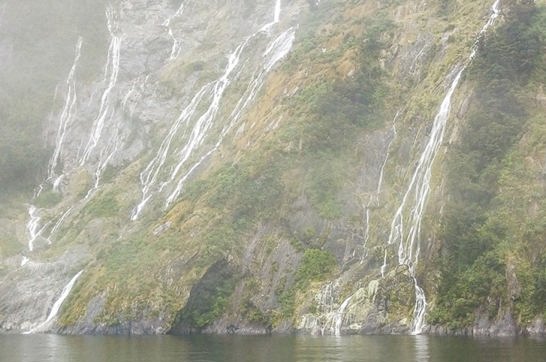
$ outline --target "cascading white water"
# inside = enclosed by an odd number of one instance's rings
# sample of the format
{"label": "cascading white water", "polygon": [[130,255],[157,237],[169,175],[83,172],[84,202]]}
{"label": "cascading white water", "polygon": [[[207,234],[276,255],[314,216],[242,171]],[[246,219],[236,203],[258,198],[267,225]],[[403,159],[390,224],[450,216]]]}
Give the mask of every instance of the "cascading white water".
{"label": "cascading white water", "polygon": [[276,24],[280,22],[280,17],[282,9],[282,7],[281,0],[276,0],[275,2],[273,14],[273,21],[270,22],[266,24],[261,28],[260,28],[259,32],[263,32],[264,31],[269,32],[272,27]]}
{"label": "cascading white water", "polygon": [[[379,201],[384,177],[384,172],[389,158],[392,145],[397,135],[396,124],[400,112],[397,112],[392,123],[392,136],[388,142],[384,158],[379,171],[379,176],[375,191],[370,196],[367,203],[363,206],[365,209],[365,219],[366,225],[363,244],[364,252],[361,258],[362,263],[366,255],[366,246],[369,239],[370,230],[371,208],[373,204],[377,205]],[[345,316],[346,311],[353,296],[350,296],[345,299],[336,311],[327,313],[327,320],[321,331],[323,335],[327,333],[337,336],[341,335],[341,330]],[[332,295],[332,304],[334,299]]]}
{"label": "cascading white water", "polygon": [[56,318],[61,307],[65,300],[68,296],[77,280],[83,272],[83,270],[81,270],[73,277],[63,289],[60,296],[54,303],[45,321],[40,324],[36,327],[22,334],[31,334],[39,332],[43,330],[51,322]]}
{"label": "cascading white water", "polygon": [[34,242],[38,236],[39,223],[41,218],[37,214],[37,209],[34,205],[30,205],[28,210],[29,220],[26,225],[27,232],[29,237],[28,246],[29,251],[33,251],[34,247]]}
{"label": "cascading white water", "polygon": [[336,336],[340,336],[341,334],[341,330],[343,322],[343,319],[345,315],[345,312],[352,298],[353,297],[348,297],[341,305],[337,312],[336,313],[334,320],[334,335]]}
{"label": "cascading white water", "polygon": [[170,152],[172,143],[181,126],[191,117],[206,94],[210,92],[211,84],[209,83],[202,87],[193,98],[187,107],[183,110],[181,114],[171,127],[167,135],[163,140],[158,151],[154,157],[148,164],[146,168],[141,172],[140,176],[142,198],[138,205],[134,208],[131,216],[131,220],[136,220],[139,216],[147,202],[151,199],[153,188],[157,183],[159,176]]}
{"label": "cascading white water", "polygon": [[[106,16],[111,39],[108,52],[108,57],[104,72],[104,79],[105,89],[102,95],[99,112],[93,123],[90,137],[79,161],[80,165],[84,165],[98,143],[106,120],[111,113],[111,93],[117,81],[119,65],[121,38],[118,34],[118,20],[112,7],[107,7]],[[63,177],[63,170],[58,170],[68,132],[73,122],[78,100],[76,92],[76,74],[81,54],[83,39],[79,36],[75,49],[74,60],[66,81],[66,94],[63,107],[59,118],[55,141],[55,148],[48,164],[48,173],[47,182],[51,183],[54,190],[58,190]],[[28,245],[29,251],[34,251],[36,240],[41,236],[51,244],[51,238],[61,227],[66,218],[72,213],[72,206],[56,219],[51,221],[40,227],[41,218],[38,209],[31,204],[28,212],[29,218],[26,227],[29,238]],[[62,304],[68,296],[77,279],[79,278],[83,271],[79,271],[63,289],[59,297],[54,303],[45,321],[26,333],[34,333],[42,331],[56,318]],[[102,150],[98,161],[93,190],[97,188],[100,177],[112,156],[117,150],[117,142],[114,150],[103,157],[104,150]],[[20,266],[31,265],[29,257],[23,256]],[[49,232],[49,238],[43,235],[52,223],[53,225]],[[34,197],[38,197],[44,186],[40,185],[39,190]]]}
{"label": "cascading white water", "polygon": [[[29,220],[26,225],[27,233],[29,237],[28,248],[30,252],[34,251],[34,243],[39,237],[43,237],[48,243],[50,246],[52,243],[52,236],[59,230],[66,218],[72,211],[73,207],[71,207],[67,210],[56,220],[48,234],[44,235],[49,226],[53,223],[53,221],[49,221],[42,226],[40,225],[41,219],[39,215],[39,211],[34,205],[30,205],[28,212],[29,216]],[[28,257],[24,257],[21,266],[25,264],[29,261]]]}
{"label": "cascading white water", "polygon": [[399,116],[400,112],[397,112],[392,123],[392,137],[388,144],[386,154],[385,153],[385,158],[380,169],[380,171],[377,186],[375,193],[375,197],[376,201],[379,196],[380,196],[383,183],[384,175],[385,168],[389,159],[392,145],[397,135],[396,123]]}
{"label": "cascading white water", "polygon": [[341,330],[343,325],[343,321],[345,317],[346,310],[352,298],[352,295],[344,300],[337,310],[330,312],[327,316],[327,321],[324,326],[320,331],[323,336],[327,334],[337,336],[341,336]]}
{"label": "cascading white water", "polygon": [[[212,100],[207,110],[199,117],[192,130],[188,141],[179,153],[179,160],[166,183],[166,185],[174,181],[181,169],[186,163],[196,148],[201,145],[207,133],[212,126],[220,106],[220,102],[223,96],[225,91],[230,83],[229,77],[239,63],[242,51],[244,50],[250,38],[246,38],[228,58],[228,63],[222,76],[214,83],[212,91]],[[178,186],[168,197],[165,206],[170,205],[180,192]]]}
{"label": "cascading white water", "polygon": [[57,233],[60,228],[68,216],[72,212],[73,206],[71,206],[66,210],[56,222],[51,230],[49,234],[49,238],[51,239],[54,234]]}
{"label": "cascading white water", "polygon": [[[173,203],[179,196],[185,182],[191,174],[204,160],[209,155],[217,149],[225,136],[233,127],[240,117],[244,109],[249,105],[263,85],[265,78],[277,62],[286,56],[292,47],[295,35],[295,30],[291,28],[282,33],[275,39],[270,44],[263,55],[265,62],[263,67],[249,84],[245,92],[236,105],[230,116],[230,121],[227,127],[224,128],[218,141],[213,149],[207,153],[206,157],[201,159],[188,170],[178,182],[174,190],[169,196],[166,201],[166,207]],[[172,175],[173,177],[178,173],[179,169],[178,165]],[[183,163],[179,163],[181,166]]]}
{"label": "cascading white water", "polygon": [[[89,156],[97,144],[102,132],[106,118],[110,113],[110,94],[117,81],[119,66],[121,39],[118,28],[117,18],[112,7],[107,7],[106,12],[107,23],[111,38],[107,61],[104,72],[104,78],[107,85],[102,95],[99,113],[93,124],[91,137],[80,161],[81,165],[85,164]],[[56,174],[68,130],[73,120],[77,100],[75,74],[80,60],[83,38],[79,36],[75,49],[74,60],[66,81],[66,93],[64,105],[59,120],[55,142],[55,148],[48,164],[48,176],[47,181],[51,182],[54,190],[58,190],[64,175],[61,171],[60,175]],[[35,206],[31,205],[28,212],[30,218],[26,225],[29,240],[28,245],[29,251],[33,251],[36,239],[41,236],[50,224],[40,226],[41,219]],[[114,151],[103,157],[104,150],[102,150],[97,166],[94,185],[88,194],[97,189],[100,177],[114,153],[118,150],[118,143],[115,143]],[[71,210],[71,208],[59,218],[49,233],[50,238],[58,230]],[[34,197],[38,196],[43,188],[40,184],[39,190]],[[48,241],[51,245],[51,240],[47,237]]]}
{"label": "cascading white water", "polygon": [[350,296],[343,301],[339,306],[335,306],[335,301],[340,291],[340,280],[338,279],[324,285],[315,297],[317,308],[321,316],[323,316],[325,320],[321,327],[317,322],[313,328],[314,333],[320,333],[320,335],[333,335],[337,336],[341,335],[341,331],[346,312],[353,297],[354,296]]}
{"label": "cascading white water", "polygon": [[81,50],[83,39],[79,36],[76,46],[74,61],[66,81],[66,85],[67,89],[66,93],[65,102],[59,120],[58,128],[55,141],[55,148],[48,165],[48,180],[52,181],[54,190],[57,190],[63,175],[56,175],[56,171],[62,151],[68,128],[73,120],[74,110],[77,100],[75,75],[81,54]]}
{"label": "cascading white water", "polygon": [[27,264],[30,260],[28,257],[24,256],[23,257],[20,264],[21,267]]}
{"label": "cascading white water", "polygon": [[249,84],[245,92],[236,105],[230,116],[231,121],[227,128],[225,133],[232,128],[234,124],[239,118],[245,108],[249,105],[263,85],[265,78],[278,61],[285,57],[292,47],[295,37],[295,28],[289,28],[271,42],[263,54],[265,64],[258,72]]}
{"label": "cascading white water", "polygon": [[[230,114],[227,124],[208,149],[203,146],[205,138],[209,136],[209,132],[214,126],[224,93],[238,73],[241,57],[251,40],[262,34],[269,36],[272,27],[280,21],[281,1],[276,0],[274,8],[273,21],[267,24],[255,33],[245,38],[228,57],[228,62],[222,75],[216,80],[203,86],[195,95],[171,127],[167,135],[162,142],[157,153],[140,175],[142,199],[132,211],[131,220],[137,219],[155,192],[159,193],[174,183],[174,187],[166,197],[165,207],[169,206],[179,197],[185,183],[191,174],[213,153],[218,149],[224,138],[239,119],[243,111],[251,102],[264,83],[265,78],[279,60],[283,58],[290,51],[294,39],[295,31],[292,27],[270,41],[263,54],[260,66],[251,79],[245,91]],[[183,127],[191,127],[191,131],[186,131],[189,135],[184,145],[179,150],[173,145],[173,141]],[[176,160],[174,166],[165,171],[167,159],[175,154]],[[203,109],[203,105],[207,106],[201,115],[196,114],[198,108]],[[198,119],[190,126],[190,121],[196,117]],[[189,164],[196,155],[198,159]]]}
{"label": "cascading white water", "polygon": [[108,147],[103,148],[100,153],[96,168],[94,174],[94,181],[93,185],[89,190],[83,200],[89,200],[95,193],[98,190],[102,174],[105,170],[113,156],[118,152],[120,145],[120,140],[116,139],[113,146],[111,151]]}
{"label": "cascading white water", "polygon": [[[419,249],[418,237],[420,232],[422,218],[428,194],[430,190],[430,182],[432,166],[436,153],[443,139],[445,128],[450,111],[452,96],[460,80],[464,68],[459,70],[442,102],[440,109],[434,120],[428,141],[414,171],[412,178],[400,205],[396,212],[392,222],[391,227],[388,244],[393,244],[398,243],[399,247],[398,252],[399,265],[408,265],[412,271],[414,264],[417,260]],[[410,226],[407,235],[404,235],[404,222],[406,220]],[[405,211],[409,209],[410,214],[409,219],[405,219]],[[409,204],[410,196],[414,196],[410,199],[414,204]]]}
{"label": "cascading white water", "polygon": [[[75,75],[81,54],[83,38],[79,37],[76,44],[74,60],[66,81],[66,95],[64,105],[59,120],[56,136],[54,150],[48,164],[48,181],[52,182],[53,189],[57,190],[64,175],[56,175],[56,171],[62,151],[68,128],[72,121],[75,105],[77,101]],[[34,251],[34,244],[38,237],[40,237],[49,225],[49,222],[42,226],[40,225],[41,219],[37,207],[31,204],[28,210],[29,220],[26,225],[28,237],[28,248],[30,252]],[[45,186],[39,185],[38,190],[34,196],[34,198],[38,197]],[[20,266],[23,266],[28,263],[29,258],[24,256]]]}
{"label": "cascading white water", "polygon": [[34,244],[38,237],[40,237],[45,229],[49,224],[42,226],[40,224],[41,218],[39,215],[37,207],[33,205],[30,205],[28,210],[29,220],[26,225],[26,228],[28,236],[28,248],[30,252],[34,251]]}
{"label": "cascading white water", "polygon": [[122,38],[119,27],[118,17],[113,7],[109,6],[106,11],[107,24],[111,39],[108,51],[107,61],[104,72],[104,79],[106,87],[102,95],[98,114],[93,123],[90,136],[86,146],[80,159],[80,165],[83,166],[87,161],[91,154],[98,144],[103,132],[107,118],[111,116],[112,110],[112,102],[111,98],[112,91],[116,85],[118,79],[120,60],[120,53]]}
{"label": "cascading white water", "polygon": [[273,23],[275,24],[279,22],[280,21],[281,9],[281,0],[276,0],[274,11],[274,18]]}
{"label": "cascading white water", "polygon": [[170,55],[168,60],[173,60],[177,58],[181,51],[180,42],[174,34],[171,26],[171,22],[183,14],[186,3],[182,2],[177,11],[162,24],[167,28],[169,35],[173,42]]}
{"label": "cascading white water", "polygon": [[[432,166],[436,155],[444,137],[445,129],[450,113],[452,96],[460,81],[462,75],[469,63],[475,57],[477,50],[477,43],[500,14],[500,0],[496,0],[491,9],[491,14],[486,23],[479,33],[477,39],[465,64],[455,75],[435,117],[433,123],[427,143],[420,157],[402,201],[392,220],[388,244],[398,244],[398,264],[407,266],[414,282],[416,303],[414,309],[411,330],[412,334],[418,334],[422,333],[425,321],[427,303],[424,291],[418,284],[415,273],[415,269],[419,257],[421,224],[430,188]],[[385,253],[385,260],[381,270],[382,276],[386,272],[387,260]],[[410,227],[406,234],[404,228],[405,222]]]}
{"label": "cascading white water", "polygon": [[226,88],[229,84],[229,77],[239,62],[240,56],[249,39],[247,37],[228,58],[228,63],[221,77],[215,81],[204,85],[196,94],[171,127],[167,135],[162,142],[158,151],[155,156],[140,175],[140,179],[142,186],[142,198],[138,205],[134,208],[131,217],[132,220],[136,220],[139,216],[144,207],[151,197],[154,190],[151,188],[156,187],[161,175],[160,174],[172,148],[172,142],[182,126],[190,121],[199,106],[204,102],[210,101],[207,109],[199,118],[193,127],[188,140],[182,149],[178,153],[180,159],[167,180],[163,181],[158,188],[159,192],[170,183],[173,182],[181,168],[186,162],[193,152],[202,142],[207,132],[210,128],[218,110],[220,102]]}

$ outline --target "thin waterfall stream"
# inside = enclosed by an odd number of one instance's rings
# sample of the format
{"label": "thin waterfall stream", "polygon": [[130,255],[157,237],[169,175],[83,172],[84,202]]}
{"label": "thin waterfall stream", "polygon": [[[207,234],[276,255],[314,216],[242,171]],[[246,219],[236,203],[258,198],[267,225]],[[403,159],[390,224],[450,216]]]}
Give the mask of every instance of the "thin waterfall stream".
{"label": "thin waterfall stream", "polygon": [[[101,4],[89,19],[103,29],[94,36],[77,27],[63,39],[63,63],[59,61],[47,95],[56,87],[43,137],[49,152],[41,169],[35,195],[24,194],[13,227],[8,217],[3,232],[15,241],[4,270],[11,272],[5,283],[7,328],[33,334],[67,330],[64,322],[73,318],[77,306],[91,303],[93,288],[120,303],[107,312],[116,315],[131,307],[118,296],[133,295],[116,287],[134,279],[135,289],[156,285],[166,291],[150,309],[150,314],[161,308],[162,300],[179,300],[188,286],[217,268],[196,262],[195,278],[190,280],[194,260],[223,258],[245,249],[233,263],[258,280],[265,280],[250,303],[261,312],[283,307],[285,296],[296,306],[286,312],[293,330],[338,336],[347,333],[410,333],[416,335],[437,330],[432,317],[436,290],[431,288],[442,269],[427,261],[442,252],[434,233],[451,210],[444,202],[452,193],[448,176],[438,175],[446,151],[454,152],[448,139],[452,128],[455,142],[466,141],[466,123],[456,122],[455,112],[471,120],[476,104],[472,94],[461,94],[474,84],[465,77],[476,69],[483,39],[490,46],[489,36],[501,14],[501,0],[467,6],[476,11],[465,28],[446,28],[443,18],[414,29],[403,45],[395,30],[383,47],[401,45],[384,78],[370,86],[389,90],[380,115],[389,115],[375,129],[334,124],[307,121],[323,104],[343,116],[343,102],[322,102],[322,98],[337,100],[329,88],[340,76],[340,92],[355,94],[353,86],[365,93],[371,80],[361,75],[377,66],[370,58],[353,56],[368,50],[357,46],[372,35],[358,32],[343,22],[357,13],[352,4],[316,10],[317,2],[270,0],[241,6],[229,2],[208,6],[188,0],[136,3],[128,1]],[[308,247],[334,256],[329,270],[300,288],[299,268],[305,266]],[[333,194],[336,209],[331,218],[313,198],[316,190]],[[138,265],[150,255],[159,256],[142,282],[126,266]],[[145,320],[143,330],[168,331],[169,321],[161,315],[161,321]],[[409,11],[406,3],[385,4],[385,24],[395,12]],[[330,144],[314,141],[316,135],[345,148],[331,156],[321,154]],[[339,135],[356,135],[342,142],[322,130],[340,126]],[[304,32],[317,25],[317,40],[307,45]],[[329,175],[342,168],[351,172],[335,174],[336,188],[328,189]],[[362,19],[375,16],[376,7],[360,9]],[[247,321],[233,318],[240,334],[245,331]],[[416,85],[415,93],[405,97],[406,82]],[[347,99],[351,113],[367,114]],[[398,75],[408,75],[397,87],[389,88]],[[84,280],[104,275],[109,277],[84,286]],[[344,16],[334,21],[327,16],[335,10]],[[244,280],[240,290],[259,289]],[[422,6],[416,16],[426,18],[429,10]],[[225,169],[238,178],[224,182]],[[444,41],[453,32],[457,32],[457,41]],[[435,219],[431,210],[438,208],[442,217]],[[253,212],[263,206],[273,213]],[[239,306],[233,303],[233,315],[238,316]],[[331,168],[321,167],[324,162],[335,162]],[[339,25],[340,34],[328,32]],[[307,11],[318,19],[305,19]],[[130,323],[123,330],[136,331]],[[173,329],[186,327],[177,321]],[[174,307],[164,314],[179,313]],[[337,50],[341,40],[348,46]],[[222,325],[212,327],[221,334]],[[293,57],[286,58],[295,45]]]}
{"label": "thin waterfall stream", "polygon": [[74,285],[83,272],[83,270],[81,270],[66,284],[62,290],[60,296],[56,300],[53,305],[45,321],[41,323],[36,327],[33,328],[28,331],[22,334],[31,334],[39,332],[57,317],[59,311],[62,305],[70,293]]}
{"label": "thin waterfall stream", "polygon": [[[430,189],[432,167],[438,150],[443,140],[447,123],[450,113],[453,95],[460,82],[462,74],[475,56],[477,51],[477,43],[495,21],[500,13],[500,0],[496,0],[491,9],[491,13],[486,23],[482,28],[467,60],[463,66],[456,74],[452,81],[436,115],[433,122],[429,138],[419,159],[407,189],[391,223],[388,245],[398,244],[398,265],[406,265],[414,282],[415,294],[415,303],[411,328],[411,334],[420,334],[424,330],[427,304],[425,292],[419,285],[416,276],[416,267],[419,258],[421,225]],[[381,269],[382,276],[385,273],[387,266],[385,253],[385,261]],[[405,223],[409,228],[406,232]]]}
{"label": "thin waterfall stream", "polygon": [[93,123],[89,139],[80,160],[80,166],[85,165],[94,149],[96,148],[102,135],[107,119],[111,115],[112,109],[112,105],[111,94],[117,83],[120,66],[120,55],[122,36],[120,33],[118,15],[112,6],[108,6],[106,12],[107,24],[111,39],[108,51],[107,61],[104,72],[104,79],[106,87],[102,95],[98,114]]}
{"label": "thin waterfall stream", "polygon": [[[60,166],[67,134],[74,120],[78,100],[76,90],[76,72],[80,61],[83,38],[79,36],[75,47],[74,58],[72,65],[66,80],[66,93],[63,107],[59,117],[55,139],[55,147],[48,163],[46,183],[51,183],[53,192],[60,192],[60,184],[65,175]],[[98,144],[107,117],[111,114],[110,93],[116,84],[119,71],[119,64],[121,40],[117,15],[110,5],[106,10],[107,24],[111,39],[108,51],[108,57],[104,72],[104,79],[106,86],[101,98],[99,113],[93,123],[91,135],[80,161],[81,167],[86,163],[92,151]],[[58,232],[66,218],[70,215],[74,206],[69,207],[58,217],[53,219],[42,225],[42,218],[39,208],[34,205],[29,205],[28,210],[29,219],[25,226],[28,237],[28,252],[33,252],[36,247],[36,241],[40,238],[51,244],[51,237]],[[60,308],[70,293],[74,285],[83,272],[82,269],[65,285],[60,294],[53,304],[45,321],[25,333],[29,334],[43,331],[57,316]],[[118,150],[118,142],[112,151],[103,157],[104,150],[101,151],[101,156],[98,162],[93,186],[84,199],[88,198],[93,191],[97,189],[100,177],[114,153]],[[27,256],[23,256],[20,266],[28,265],[31,259]],[[33,198],[36,199],[44,189],[44,184],[41,184]],[[46,233],[50,227],[49,234]]]}
{"label": "thin waterfall stream", "polygon": [[73,120],[77,99],[75,75],[81,54],[83,38],[80,36],[77,42],[73,64],[66,81],[66,88],[67,86],[65,101],[60,117],[55,142],[55,146],[53,154],[50,159],[48,166],[48,179],[53,185],[53,190],[58,191],[63,175],[62,170],[58,176],[57,171],[62,153],[64,144],[67,134],[67,132]]}
{"label": "thin waterfall stream", "polygon": [[170,55],[169,56],[169,60],[171,61],[177,58],[180,53],[181,49],[180,42],[175,35],[173,31],[171,24],[175,19],[180,17],[183,14],[186,3],[183,1],[177,10],[173,15],[166,19],[162,25],[166,27],[168,32],[169,36],[173,42]]}
{"label": "thin waterfall stream", "polygon": [[[295,36],[295,28],[292,27],[282,32],[270,41],[262,55],[258,69],[254,73],[245,90],[229,114],[228,122],[207,148],[206,141],[210,136],[211,131],[216,125],[218,116],[224,95],[228,88],[239,75],[242,65],[242,57],[250,42],[261,35],[266,35],[269,39],[273,27],[280,22],[281,8],[281,0],[275,0],[273,12],[273,20],[263,26],[257,31],[243,39],[228,56],[227,63],[221,76],[217,79],[201,87],[171,126],[155,155],[140,174],[141,192],[141,199],[132,211],[130,217],[133,221],[138,219],[147,204],[154,195],[169,190],[164,203],[164,209],[168,208],[180,195],[186,181],[197,168],[219,148],[225,137],[233,128],[244,111],[249,105],[263,85],[266,77],[278,61],[285,57],[291,49]],[[182,146],[178,148],[174,143],[182,130],[189,135]],[[183,3],[176,14],[167,21],[168,25],[173,18],[182,16]],[[168,163],[174,159],[174,166]],[[198,112],[204,108],[203,113]]]}

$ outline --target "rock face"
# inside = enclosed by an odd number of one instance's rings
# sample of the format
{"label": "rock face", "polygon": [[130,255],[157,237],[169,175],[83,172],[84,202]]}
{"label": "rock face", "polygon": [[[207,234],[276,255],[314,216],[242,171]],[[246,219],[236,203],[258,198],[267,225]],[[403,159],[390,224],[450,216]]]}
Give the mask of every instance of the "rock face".
{"label": "rock face", "polygon": [[[503,28],[539,23],[544,15],[540,4],[463,1],[457,11],[439,1],[341,1],[267,0],[251,1],[121,0],[110,2],[78,0],[88,14],[66,9],[66,21],[47,22],[49,34],[66,34],[62,38],[48,37],[44,40],[63,62],[44,62],[42,70],[14,80],[6,72],[23,72],[38,61],[17,62],[39,50],[13,45],[38,31],[14,25],[40,15],[52,16],[45,0],[29,6],[29,18],[20,17],[14,0],[0,7],[0,60],[7,65],[0,75],[13,83],[34,85],[43,102],[34,106],[32,115],[42,126],[35,137],[47,145],[46,162],[34,169],[34,193],[22,189],[0,200],[0,329],[9,332],[51,332],[69,334],[174,334],[197,333],[246,334],[291,333],[325,334],[424,333],[489,335],[544,334],[544,275],[540,273],[546,254],[541,244],[544,197],[544,143],[544,102],[517,98],[529,92],[541,100],[544,57],[541,52],[529,52],[531,61],[507,76],[486,72],[493,43],[502,40]],[[506,124],[473,128],[482,118],[479,104],[495,105]],[[519,92],[498,106],[493,89],[516,79]],[[480,234],[478,240],[451,231],[479,213],[468,228]],[[456,203],[474,192],[485,201],[468,211]],[[491,147],[482,152],[466,145],[475,133]],[[520,216],[508,216],[504,229],[493,222],[514,207]],[[545,37],[517,28],[539,46]],[[467,282],[458,295],[448,285]],[[14,104],[9,95],[0,92],[2,104]],[[512,117],[528,127],[516,128],[508,124]],[[471,170],[475,164],[488,170],[484,175]],[[510,141],[500,146],[488,141],[497,138]],[[479,245],[466,254],[465,243]],[[520,218],[530,220],[521,228],[517,227]],[[483,182],[490,188],[480,193]]]}

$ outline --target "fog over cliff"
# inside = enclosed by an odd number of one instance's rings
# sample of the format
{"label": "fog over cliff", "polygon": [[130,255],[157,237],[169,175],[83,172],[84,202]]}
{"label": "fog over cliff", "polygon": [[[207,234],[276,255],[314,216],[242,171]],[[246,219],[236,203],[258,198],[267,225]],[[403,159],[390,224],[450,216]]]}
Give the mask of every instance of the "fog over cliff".
{"label": "fog over cliff", "polygon": [[544,335],[546,312],[546,132],[546,2],[542,0],[425,1],[259,0],[208,1],[184,0],[4,0],[0,7],[0,331],[14,333],[115,334],[224,333],[391,334]]}

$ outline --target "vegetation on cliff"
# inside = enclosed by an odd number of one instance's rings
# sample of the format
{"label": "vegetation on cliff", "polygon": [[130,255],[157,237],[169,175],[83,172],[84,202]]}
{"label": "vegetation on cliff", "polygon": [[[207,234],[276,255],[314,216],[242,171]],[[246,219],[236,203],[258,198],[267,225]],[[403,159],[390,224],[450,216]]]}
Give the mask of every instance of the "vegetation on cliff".
{"label": "vegetation on cliff", "polygon": [[544,108],[536,102],[535,96],[546,79],[546,59],[544,55],[546,32],[542,25],[546,20],[546,9],[529,2],[512,6],[504,24],[481,41],[478,54],[469,71],[469,81],[475,84],[472,101],[463,130],[452,147],[445,163],[448,197],[440,237],[444,249],[441,264],[442,279],[437,294],[437,304],[431,315],[430,322],[444,324],[456,328],[472,326],[478,313],[487,314],[492,320],[512,312],[518,323],[527,324],[546,311],[546,286],[545,281],[546,251],[544,241],[546,227],[544,209],[543,147],[540,143],[544,138]]}
{"label": "vegetation on cliff", "polygon": [[[146,333],[224,332],[228,324],[283,331],[296,327],[304,314],[314,314],[325,323],[347,300],[344,323],[385,333],[408,331],[415,302],[415,282],[423,286],[429,305],[427,323],[455,328],[471,327],[479,316],[495,319],[512,313],[520,325],[528,324],[546,311],[546,234],[544,85],[546,78],[544,7],[527,1],[504,1],[502,19],[480,39],[478,51],[454,94],[448,131],[432,169],[431,190],[421,233],[421,256],[414,277],[409,265],[399,265],[399,244],[388,242],[395,215],[429,135],[433,118],[454,74],[466,60],[491,3],[464,1],[399,1],[334,0],[293,3],[300,16],[292,50],[270,74],[239,121],[189,175],[178,199],[167,205],[152,197],[137,221],[128,218],[141,195],[142,173],[173,120],[200,85],[220,76],[227,60],[222,56],[232,39],[203,39],[205,32],[196,34],[196,54],[169,60],[156,74],[127,81],[113,107],[123,107],[116,115],[136,129],[129,133],[137,145],[102,173],[93,165],[77,166],[56,191],[49,187],[31,201],[38,209],[45,235],[64,216],[49,245],[44,237],[30,257],[44,263],[77,254],[84,270],[61,311],[60,325],[66,332],[132,333],[140,322]],[[39,126],[51,97],[37,98],[34,106],[28,96],[0,96],[0,138],[0,190],[30,190],[42,181],[46,155],[42,132],[28,134],[22,131]],[[26,258],[28,210],[15,207],[14,215],[5,218],[18,227],[0,225],[0,251]],[[158,105],[144,97],[138,101],[153,108],[174,107],[167,112],[133,112],[130,95],[157,97]],[[237,101],[245,90],[247,78],[227,86],[222,103]],[[181,147],[174,136],[172,155],[165,156],[164,174],[175,168]],[[173,35],[164,30],[152,43],[170,55]],[[137,41],[133,38],[121,56],[156,55],[156,48],[134,55]],[[102,86],[82,84],[82,95],[99,94]],[[258,55],[250,47],[268,37],[262,32],[249,42],[245,51]],[[230,119],[231,107],[218,107],[218,119]],[[22,276],[25,269],[2,264],[1,269]],[[140,69],[139,62],[123,58],[123,67]],[[219,38],[223,25],[212,24],[210,33]],[[209,7],[197,4],[196,22]],[[249,12],[263,6],[245,1]],[[221,123],[210,128],[210,132],[223,132]],[[80,118],[92,120],[95,113]],[[97,186],[94,171],[101,176]]]}

